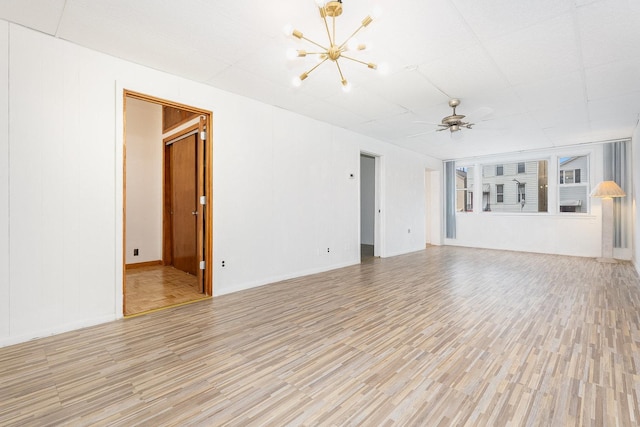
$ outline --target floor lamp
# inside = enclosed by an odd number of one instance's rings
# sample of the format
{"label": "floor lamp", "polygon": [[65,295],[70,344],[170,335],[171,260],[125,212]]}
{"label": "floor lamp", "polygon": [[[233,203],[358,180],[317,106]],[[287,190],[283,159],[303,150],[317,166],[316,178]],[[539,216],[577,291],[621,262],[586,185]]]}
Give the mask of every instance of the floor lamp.
{"label": "floor lamp", "polygon": [[611,263],[617,263],[613,256],[613,239],[614,235],[613,218],[613,198],[626,196],[623,190],[613,181],[603,181],[597,185],[589,196],[603,199],[602,200],[602,250],[601,257],[596,259],[600,262]]}

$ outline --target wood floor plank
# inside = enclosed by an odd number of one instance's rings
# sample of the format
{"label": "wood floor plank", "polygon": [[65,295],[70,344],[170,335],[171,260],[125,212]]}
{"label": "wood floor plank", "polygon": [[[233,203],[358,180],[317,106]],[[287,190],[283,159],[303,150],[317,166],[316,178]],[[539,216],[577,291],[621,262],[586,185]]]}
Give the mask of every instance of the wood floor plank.
{"label": "wood floor plank", "polygon": [[170,266],[152,264],[150,265],[140,265],[126,270],[125,315],[133,315],[153,310],[202,299],[208,297],[200,292],[197,277]]}
{"label": "wood floor plank", "polygon": [[276,283],[183,306],[0,349],[0,426],[74,425],[230,425],[234,426],[335,425],[603,426],[632,426],[640,424],[640,281],[631,263],[603,264],[591,259],[461,248],[429,246],[425,251],[386,259],[372,259],[360,265]]}

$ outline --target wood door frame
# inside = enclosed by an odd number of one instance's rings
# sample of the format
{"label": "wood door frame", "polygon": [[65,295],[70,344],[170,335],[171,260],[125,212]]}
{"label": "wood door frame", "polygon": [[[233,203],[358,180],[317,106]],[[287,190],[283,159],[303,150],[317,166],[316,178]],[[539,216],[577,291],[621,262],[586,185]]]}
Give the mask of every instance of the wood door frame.
{"label": "wood door frame", "polygon": [[[204,292],[208,296],[213,296],[213,190],[213,142],[212,137],[213,113],[210,111],[186,105],[160,98],[125,89],[123,89],[123,190],[123,224],[122,281],[123,303],[123,314],[126,312],[126,224],[126,114],[127,98],[135,99],[163,106],[168,106],[192,112],[204,118],[207,124],[204,131],[206,137],[202,144],[204,149],[203,174],[206,202],[205,206],[198,204],[198,210],[202,212],[204,220],[204,230],[203,243],[205,267],[202,271]],[[163,178],[163,196],[165,193],[165,182]],[[166,171],[163,156],[163,171]],[[164,256],[164,243],[163,245],[163,258]],[[165,231],[163,220],[163,232]],[[165,206],[163,200],[163,211]]]}

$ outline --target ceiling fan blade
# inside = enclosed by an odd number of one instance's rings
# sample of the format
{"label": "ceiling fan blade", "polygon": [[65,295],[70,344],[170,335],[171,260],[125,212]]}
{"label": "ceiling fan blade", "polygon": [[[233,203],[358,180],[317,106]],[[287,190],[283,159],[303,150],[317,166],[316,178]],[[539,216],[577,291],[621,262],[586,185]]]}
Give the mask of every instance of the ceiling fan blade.
{"label": "ceiling fan blade", "polygon": [[409,135],[405,138],[413,138],[428,134],[435,132],[435,130],[429,130],[431,131],[422,132],[415,134]]}
{"label": "ceiling fan blade", "polygon": [[490,120],[492,119],[489,117],[495,110],[492,108],[487,106],[483,106],[475,110],[471,113],[468,115],[472,117],[477,121]]}
{"label": "ceiling fan blade", "polygon": [[446,126],[440,129],[435,130],[438,132],[440,132],[446,130],[450,129],[449,128],[449,127],[445,125],[440,125],[442,126]]}

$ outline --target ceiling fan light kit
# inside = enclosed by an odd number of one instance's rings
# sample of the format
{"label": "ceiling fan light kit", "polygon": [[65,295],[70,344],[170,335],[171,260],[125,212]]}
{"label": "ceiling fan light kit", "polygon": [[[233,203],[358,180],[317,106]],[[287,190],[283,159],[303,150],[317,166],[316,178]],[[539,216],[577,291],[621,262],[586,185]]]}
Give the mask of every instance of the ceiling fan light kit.
{"label": "ceiling fan light kit", "polygon": [[344,91],[348,92],[351,86],[345,77],[339,62],[341,58],[362,64],[375,71],[378,67],[375,63],[370,63],[357,59],[345,54],[345,52],[352,51],[360,51],[366,49],[366,45],[361,43],[355,42],[354,36],[361,30],[369,25],[373,20],[372,16],[367,16],[361,21],[361,25],[342,43],[338,43],[336,39],[336,18],[342,14],[343,9],[342,0],[337,1],[316,1],[322,19],[328,36],[328,45],[324,45],[305,37],[303,33],[289,25],[285,27],[285,34],[306,41],[320,49],[319,51],[313,51],[299,50],[287,53],[289,58],[304,57],[311,55],[317,56],[319,60],[317,64],[307,71],[293,78],[293,85],[297,87],[317,68],[326,61],[329,60],[335,63],[338,71],[340,80]]}

